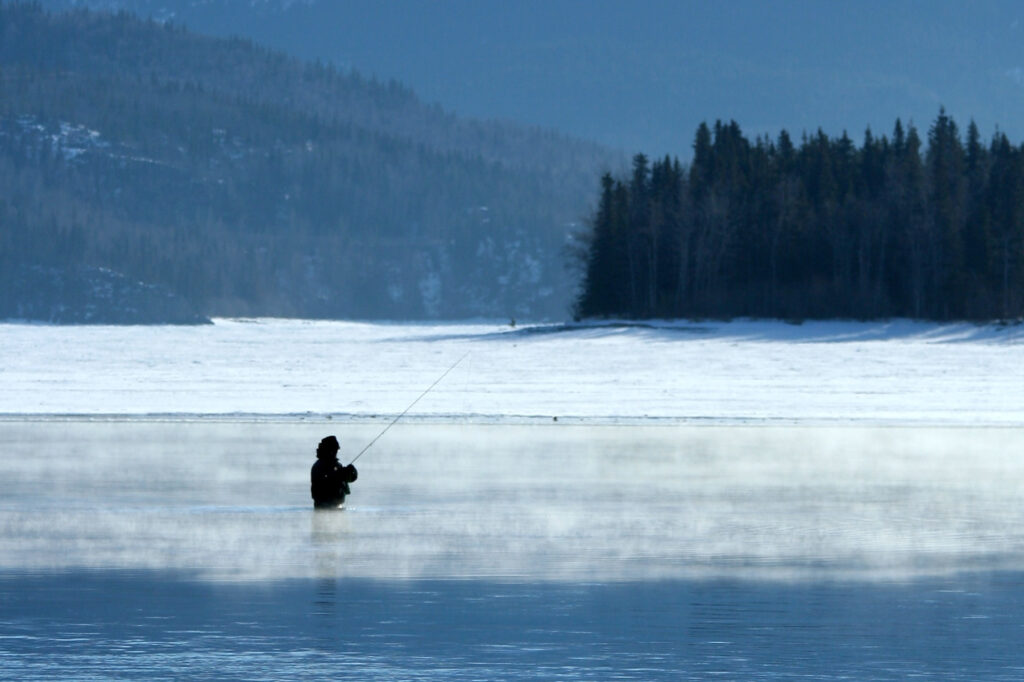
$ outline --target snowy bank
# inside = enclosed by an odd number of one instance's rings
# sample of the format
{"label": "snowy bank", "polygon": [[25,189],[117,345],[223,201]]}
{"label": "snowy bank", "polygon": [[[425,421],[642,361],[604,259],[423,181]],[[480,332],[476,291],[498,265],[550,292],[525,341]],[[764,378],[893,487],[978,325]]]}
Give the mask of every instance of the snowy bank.
{"label": "snowy bank", "polygon": [[202,327],[139,327],[0,324],[0,415],[43,415],[285,418],[383,420],[401,412],[462,356],[464,360],[409,412],[409,419],[560,422],[825,423],[1024,426],[1024,327],[910,322],[808,322],[800,325],[760,321],[512,326],[490,322],[433,324],[221,319]]}

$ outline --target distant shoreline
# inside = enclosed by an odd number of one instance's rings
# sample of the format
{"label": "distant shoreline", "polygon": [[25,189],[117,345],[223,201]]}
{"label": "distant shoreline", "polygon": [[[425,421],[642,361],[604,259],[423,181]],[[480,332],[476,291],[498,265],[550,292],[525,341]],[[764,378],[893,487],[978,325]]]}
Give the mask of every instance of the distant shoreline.
{"label": "distant shoreline", "polygon": [[[635,429],[690,428],[843,429],[1024,429],[1024,418],[1017,422],[982,421],[970,423],[953,423],[923,420],[911,421],[898,417],[890,419],[811,419],[789,418],[768,419],[703,417],[561,416],[555,419],[551,416],[535,415],[417,415],[404,417],[395,427],[479,427],[580,428],[626,428]],[[231,424],[318,426],[341,428],[383,425],[398,415],[278,414],[214,414],[182,413],[149,414],[33,413],[2,413],[0,417],[0,424],[25,423],[163,424],[200,425]]]}

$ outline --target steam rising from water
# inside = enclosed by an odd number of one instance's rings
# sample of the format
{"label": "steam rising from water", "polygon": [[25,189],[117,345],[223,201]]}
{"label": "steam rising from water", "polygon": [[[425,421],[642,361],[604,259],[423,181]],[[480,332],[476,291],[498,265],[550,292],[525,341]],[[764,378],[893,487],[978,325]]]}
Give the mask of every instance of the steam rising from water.
{"label": "steam rising from water", "polygon": [[308,492],[308,472],[318,438],[334,431],[351,455],[373,436],[378,426],[278,423],[98,422],[0,422],[0,570],[46,571],[87,567],[183,569],[213,580],[293,578],[483,578],[516,581],[604,581],[720,577],[780,580],[812,577],[888,580],[1021,565],[1024,549],[1024,462],[1019,458],[1024,432],[1018,429],[960,429],[821,427],[651,427],[398,425],[359,461],[360,476],[344,512],[312,512]]}

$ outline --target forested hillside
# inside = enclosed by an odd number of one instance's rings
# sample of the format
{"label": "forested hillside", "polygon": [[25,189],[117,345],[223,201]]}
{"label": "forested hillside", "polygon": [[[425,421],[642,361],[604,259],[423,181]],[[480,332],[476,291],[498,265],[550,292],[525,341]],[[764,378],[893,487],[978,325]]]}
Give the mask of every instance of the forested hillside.
{"label": "forested hillside", "polygon": [[776,139],[746,139],[736,122],[699,126],[695,137],[693,162],[687,167],[669,158],[653,162],[638,154],[630,177],[603,177],[600,203],[592,222],[592,239],[585,253],[586,282],[577,304],[577,315],[639,317],[748,316],[792,318],[907,316],[934,319],[1012,319],[1024,317],[1024,150],[999,132],[986,143],[972,121],[963,137],[955,121],[941,111],[923,139],[915,128],[896,121],[891,137],[866,134],[859,148],[846,134],[834,139],[819,131],[796,144],[784,130]]}
{"label": "forested hillside", "polygon": [[0,4],[0,285],[0,317],[29,315],[10,282],[31,268],[60,274],[108,269],[183,298],[201,314],[351,317],[460,317],[474,315],[560,316],[570,303],[572,283],[563,258],[565,240],[587,208],[593,178],[618,158],[595,145],[509,124],[461,120],[425,104],[397,83],[380,83],[319,64],[304,63],[245,41],[204,38],[170,25],[87,11],[49,14],[34,4]]}

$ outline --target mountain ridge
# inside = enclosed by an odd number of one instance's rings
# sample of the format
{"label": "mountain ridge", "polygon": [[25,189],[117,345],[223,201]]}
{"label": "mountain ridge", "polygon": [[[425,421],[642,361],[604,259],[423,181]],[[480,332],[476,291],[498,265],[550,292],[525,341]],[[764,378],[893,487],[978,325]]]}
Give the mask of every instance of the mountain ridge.
{"label": "mountain ridge", "polygon": [[409,89],[297,59],[244,40],[200,37],[178,26],[83,10],[50,15],[35,5],[0,3],[0,176],[15,192],[0,208],[0,218],[14,228],[14,238],[0,243],[0,264],[110,268],[138,281],[165,286],[189,300],[202,315],[425,318],[481,316],[564,317],[574,286],[561,252],[588,208],[593,180],[600,168],[619,163],[617,153],[552,132],[491,122],[467,121],[421,103]]}
{"label": "mountain ridge", "polygon": [[[997,126],[1016,139],[1024,136],[1018,113],[1024,106],[1022,37],[1024,10],[1011,0],[964,3],[953,0],[865,0],[855,3],[825,3],[794,0],[766,3],[756,0],[709,3],[698,0],[648,0],[642,4],[608,0],[525,0],[506,4],[456,0],[397,0],[387,3],[315,1],[287,4],[241,0],[73,0],[77,4],[126,8],[144,15],[157,15],[211,35],[244,35],[293,54],[400,80],[426,100],[466,116],[506,118],[565,131],[627,151],[690,157],[693,130],[703,121],[737,119],[751,135],[774,134],[781,129],[813,135],[819,126],[831,135],[886,131],[896,117],[925,126],[941,105],[961,122],[974,119],[985,136]],[[72,0],[47,0],[47,4],[67,6]]]}

